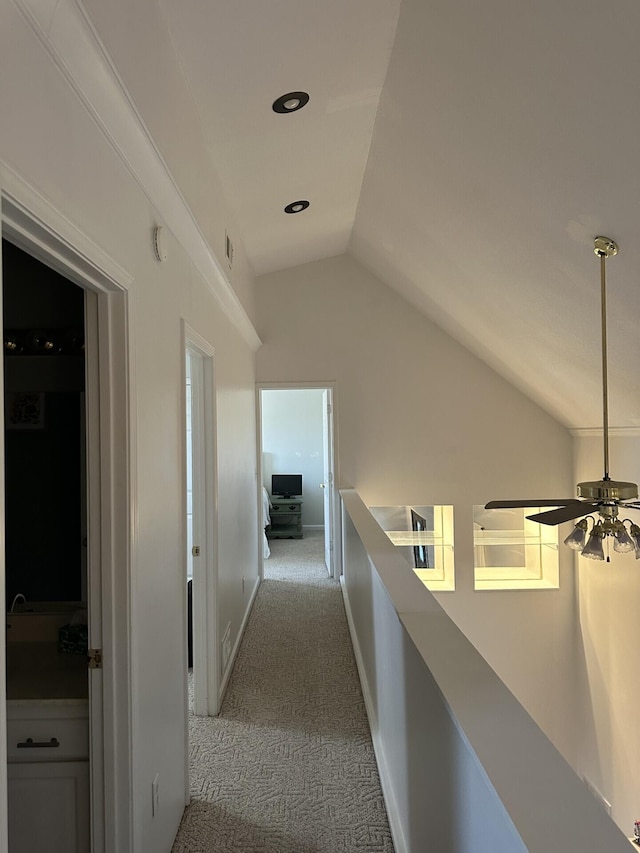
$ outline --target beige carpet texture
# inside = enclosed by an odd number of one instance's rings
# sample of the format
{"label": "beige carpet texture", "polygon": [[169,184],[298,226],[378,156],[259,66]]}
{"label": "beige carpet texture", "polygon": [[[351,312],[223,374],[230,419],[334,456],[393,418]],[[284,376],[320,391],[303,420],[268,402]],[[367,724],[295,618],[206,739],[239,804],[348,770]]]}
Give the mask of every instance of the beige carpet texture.
{"label": "beige carpet texture", "polygon": [[186,810],[172,851],[177,853],[394,853],[371,738],[348,630],[339,583],[329,579],[324,565],[322,532],[313,531],[302,540],[272,540],[270,558],[265,561],[265,579],[259,589],[219,717],[211,718],[190,717],[191,804]]}

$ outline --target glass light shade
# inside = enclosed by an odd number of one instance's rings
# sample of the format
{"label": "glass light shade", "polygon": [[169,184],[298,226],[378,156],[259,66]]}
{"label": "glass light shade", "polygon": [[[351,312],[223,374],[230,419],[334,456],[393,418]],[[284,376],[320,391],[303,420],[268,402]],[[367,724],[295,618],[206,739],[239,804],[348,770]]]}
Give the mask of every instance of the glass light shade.
{"label": "glass light shade", "polygon": [[622,522],[616,522],[613,532],[614,542],[613,548],[616,552],[623,553],[628,553],[634,550],[634,543],[627,532],[626,528]]}
{"label": "glass light shade", "polygon": [[586,545],[582,551],[582,556],[589,559],[598,560],[604,560],[603,540],[604,536],[600,523],[598,523],[592,530]]}
{"label": "glass light shade", "polygon": [[586,533],[588,526],[587,520],[586,518],[576,523],[573,531],[565,538],[564,543],[567,546],[572,549],[581,551],[584,548],[586,540]]}
{"label": "glass light shade", "polygon": [[629,534],[634,546],[635,550],[635,558],[640,560],[640,526],[639,526],[631,522],[630,527]]}

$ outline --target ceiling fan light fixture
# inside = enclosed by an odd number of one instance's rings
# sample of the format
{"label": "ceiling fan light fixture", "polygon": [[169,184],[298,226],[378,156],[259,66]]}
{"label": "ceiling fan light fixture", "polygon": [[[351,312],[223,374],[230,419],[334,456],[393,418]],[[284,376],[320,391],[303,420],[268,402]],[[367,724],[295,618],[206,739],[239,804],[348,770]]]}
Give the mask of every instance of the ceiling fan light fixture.
{"label": "ceiling fan light fixture", "polygon": [[608,478],[598,481],[588,481],[577,484],[577,493],[579,497],[597,501],[615,501],[634,500],[638,498],[638,485],[632,482],[618,481]]}
{"label": "ceiling fan light fixture", "polygon": [[573,530],[564,540],[564,544],[573,550],[582,551],[586,543],[586,534],[588,527],[587,517],[576,523]]}
{"label": "ceiling fan light fixture", "polygon": [[603,561],[605,558],[603,546],[603,542],[605,534],[600,521],[593,526],[587,542],[581,553],[584,558]]}
{"label": "ceiling fan light fixture", "polygon": [[[635,558],[640,560],[640,526],[628,519],[618,520],[619,508],[640,510],[637,483],[613,480],[609,474],[609,430],[608,397],[606,267],[606,260],[620,252],[617,243],[609,237],[595,236],[594,241],[594,252],[600,261],[602,388],[603,416],[602,421],[604,473],[601,480],[580,482],[577,486],[577,498],[539,501],[489,501],[485,509],[498,509],[510,507],[535,507],[554,505],[554,509],[525,516],[530,520],[544,524],[555,525],[581,517],[564,541],[566,546],[579,552],[588,559],[604,560],[604,538],[613,537],[613,550],[621,554],[635,551]],[[592,520],[593,525],[586,541],[588,528],[587,518]],[[598,521],[594,520],[591,512],[597,513]]]}
{"label": "ceiling fan light fixture", "polygon": [[614,538],[613,550],[619,553],[629,553],[635,549],[634,543],[626,529],[624,524],[622,521],[616,520],[613,524],[613,529],[612,534]]}
{"label": "ceiling fan light fixture", "polygon": [[635,558],[640,560],[640,526],[629,520],[630,527],[629,530],[629,535],[633,543],[635,551]]}

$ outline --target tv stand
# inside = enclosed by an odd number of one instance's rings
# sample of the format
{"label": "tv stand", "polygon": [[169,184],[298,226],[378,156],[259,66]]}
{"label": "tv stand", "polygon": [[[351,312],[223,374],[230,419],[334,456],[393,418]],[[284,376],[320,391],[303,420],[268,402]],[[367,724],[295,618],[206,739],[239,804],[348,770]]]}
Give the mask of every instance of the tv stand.
{"label": "tv stand", "polygon": [[271,498],[271,505],[270,510],[271,524],[266,533],[268,539],[298,539],[303,538],[302,525],[302,498],[279,496]]}

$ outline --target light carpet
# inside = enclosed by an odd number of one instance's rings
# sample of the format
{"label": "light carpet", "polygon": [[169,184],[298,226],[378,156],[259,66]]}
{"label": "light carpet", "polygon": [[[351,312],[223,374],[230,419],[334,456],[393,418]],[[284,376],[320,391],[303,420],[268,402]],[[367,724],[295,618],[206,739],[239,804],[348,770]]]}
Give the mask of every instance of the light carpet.
{"label": "light carpet", "polygon": [[191,804],[185,812],[172,853],[394,853],[370,733],[345,616],[339,583],[329,579],[324,566],[322,533],[313,531],[302,540],[271,540],[272,556],[265,563],[265,579],[260,587],[219,716],[215,718],[190,717]]}

